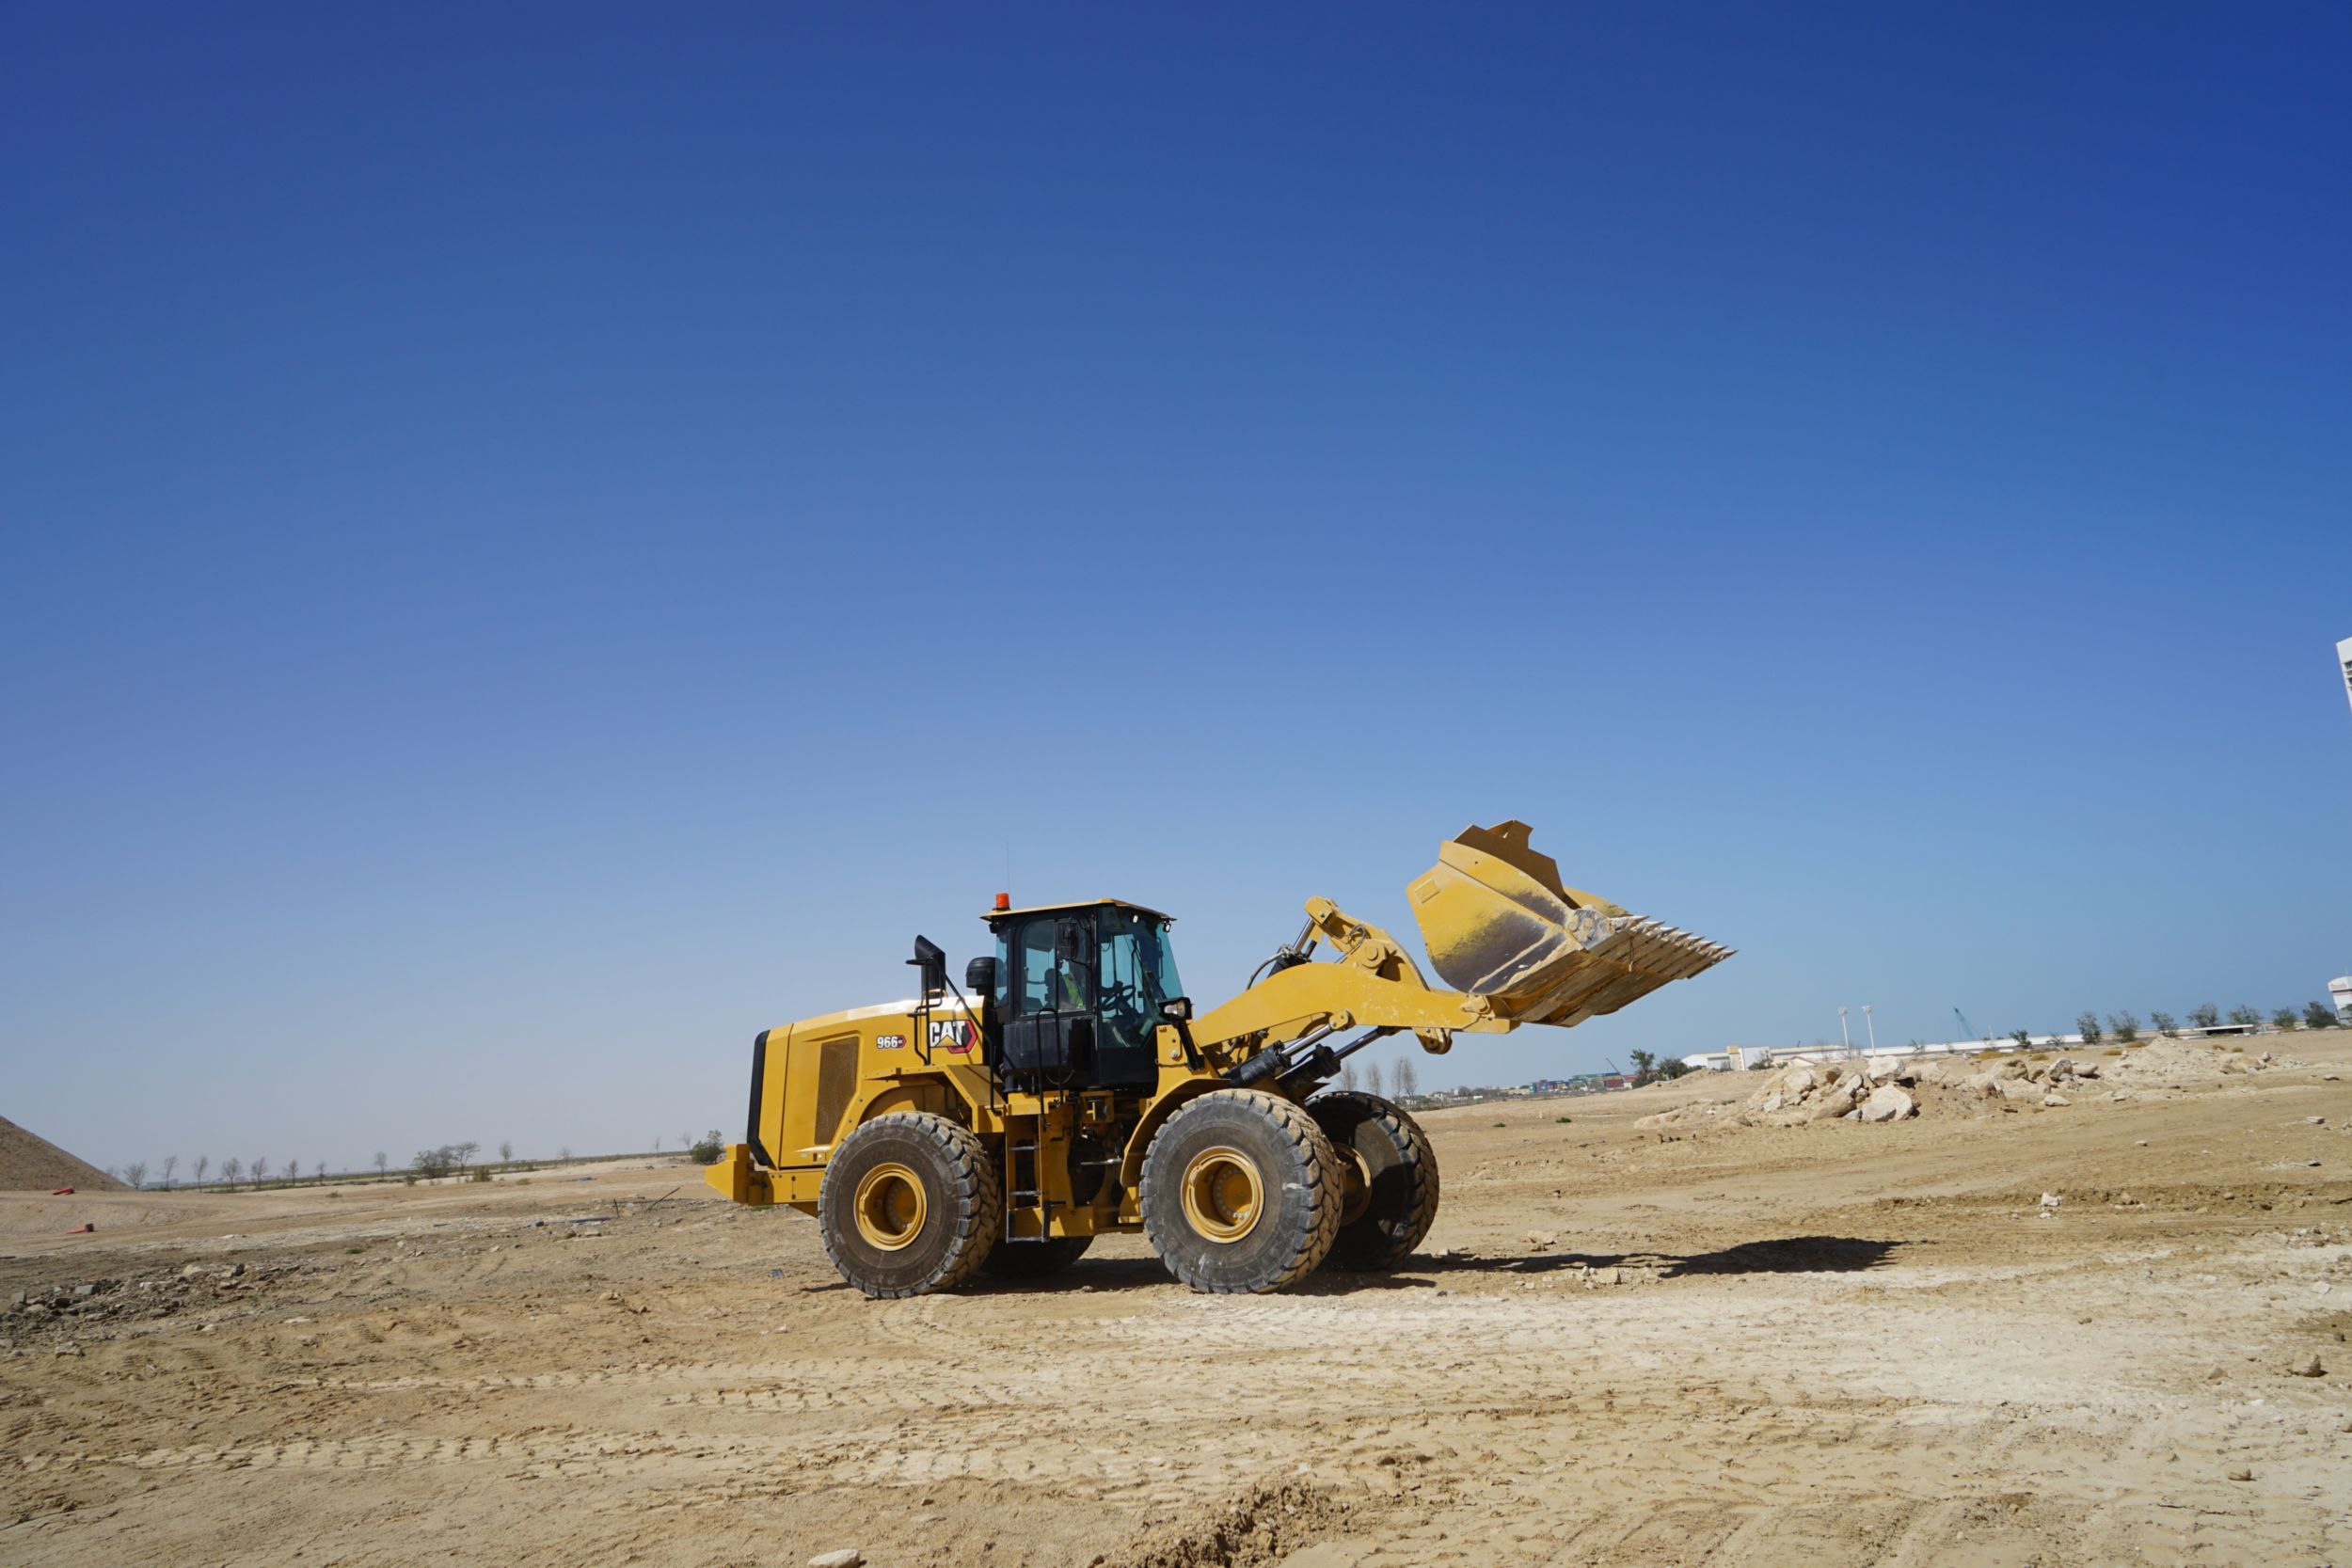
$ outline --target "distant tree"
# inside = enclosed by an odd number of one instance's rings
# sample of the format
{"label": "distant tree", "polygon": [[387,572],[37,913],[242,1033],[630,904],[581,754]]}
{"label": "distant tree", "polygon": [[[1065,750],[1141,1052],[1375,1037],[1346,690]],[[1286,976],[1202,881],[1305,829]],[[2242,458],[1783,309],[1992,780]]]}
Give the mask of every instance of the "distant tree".
{"label": "distant tree", "polygon": [[717,1163],[724,1151],[723,1136],[719,1129],[711,1129],[701,1138],[692,1142],[688,1150],[689,1159],[694,1164],[707,1165]]}
{"label": "distant tree", "polygon": [[2306,1026],[2312,1029],[2328,1029],[2337,1027],[2339,1023],[2338,1015],[2329,1004],[2314,1000],[2304,1008],[2303,1018]]}
{"label": "distant tree", "polygon": [[326,1172],[326,1163],[321,1160],[314,1163],[314,1177],[317,1181],[323,1184]]}
{"label": "distant tree", "polygon": [[2087,1045],[2097,1043],[2104,1037],[2096,1013],[2087,1011],[2078,1017],[2077,1024],[2083,1042]]}
{"label": "distant tree", "polygon": [[1360,1074],[1357,1061],[1352,1057],[1342,1061],[1338,1085],[1344,1090],[1355,1090],[1360,1086]]}
{"label": "distant tree", "polygon": [[2158,1010],[2151,1013],[2151,1022],[2162,1037],[2173,1037],[2177,1033],[2177,1020],[2170,1014]]}
{"label": "distant tree", "polygon": [[573,1157],[571,1148],[567,1145],[560,1148],[558,1157],[560,1161],[568,1163]]}
{"label": "distant tree", "polygon": [[195,1184],[199,1186],[203,1184],[211,1164],[209,1155],[199,1155],[194,1163],[194,1173]]}
{"label": "distant tree", "polygon": [[2295,1009],[2288,1007],[2280,1007],[2273,1011],[2270,1021],[2272,1026],[2282,1031],[2294,1029],[2298,1024],[2298,1016]]}
{"label": "distant tree", "polygon": [[389,1161],[386,1151],[379,1149],[373,1154],[373,1164],[380,1176],[386,1174],[388,1170]]}
{"label": "distant tree", "polygon": [[1415,1098],[1418,1093],[1417,1070],[1410,1057],[1400,1057],[1393,1065],[1391,1083],[1394,1098],[1400,1101]]}
{"label": "distant tree", "polygon": [[446,1145],[418,1151],[412,1158],[411,1166],[417,1176],[429,1180],[448,1176],[455,1166],[455,1149],[451,1146]]}
{"label": "distant tree", "polygon": [[2134,1014],[2127,1010],[2108,1015],[2108,1024],[2119,1042],[2129,1043],[2137,1040],[2138,1037],[2139,1022]]}
{"label": "distant tree", "polygon": [[2258,1009],[2249,1005],[2242,1004],[2231,1009],[2228,1018],[2232,1023],[2249,1028],[2259,1027],[2262,1022],[2262,1016]]}
{"label": "distant tree", "polygon": [[267,1176],[268,1163],[266,1158],[257,1158],[251,1163],[250,1173],[257,1191]]}
{"label": "distant tree", "polygon": [[1641,1086],[1651,1081],[1654,1075],[1657,1060],[1656,1053],[1637,1049],[1629,1052],[1629,1057],[1634,1069],[1631,1080],[1633,1086]]}
{"label": "distant tree", "polygon": [[499,1147],[499,1150],[501,1162],[506,1164],[511,1165],[514,1158],[514,1146],[511,1140],[502,1140]]}
{"label": "distant tree", "polygon": [[2031,1042],[2031,1037],[2028,1030],[2022,1028],[2010,1031],[2009,1037],[2019,1047],[2024,1048],[2029,1046]]}
{"label": "distant tree", "polygon": [[657,1152],[660,1151],[662,1145],[662,1139],[660,1135],[656,1135],[653,1141],[653,1151]]}
{"label": "distant tree", "polygon": [[162,1180],[164,1184],[167,1189],[171,1184],[173,1177],[180,1161],[180,1156],[175,1153],[166,1155],[162,1167]]}
{"label": "distant tree", "polygon": [[462,1177],[469,1166],[479,1147],[477,1142],[469,1141],[450,1146],[451,1163],[456,1173]]}
{"label": "distant tree", "polygon": [[1687,1062],[1678,1057],[1666,1055],[1660,1060],[1655,1075],[1659,1080],[1672,1081],[1693,1071]]}
{"label": "distant tree", "polygon": [[1380,1096],[1383,1092],[1383,1070],[1380,1063],[1375,1060],[1367,1060],[1364,1069],[1364,1080],[1367,1092],[1375,1096]]}
{"label": "distant tree", "polygon": [[147,1164],[143,1161],[132,1161],[123,1167],[123,1178],[134,1190],[144,1186],[148,1171]]}
{"label": "distant tree", "polygon": [[2202,1028],[2217,1027],[2220,1021],[2220,1013],[2216,1005],[2209,1002],[2192,1008],[2187,1016],[2192,1025]]}
{"label": "distant tree", "polygon": [[233,1191],[242,1173],[243,1167],[241,1162],[233,1156],[223,1162],[221,1168],[224,1180],[229,1190]]}

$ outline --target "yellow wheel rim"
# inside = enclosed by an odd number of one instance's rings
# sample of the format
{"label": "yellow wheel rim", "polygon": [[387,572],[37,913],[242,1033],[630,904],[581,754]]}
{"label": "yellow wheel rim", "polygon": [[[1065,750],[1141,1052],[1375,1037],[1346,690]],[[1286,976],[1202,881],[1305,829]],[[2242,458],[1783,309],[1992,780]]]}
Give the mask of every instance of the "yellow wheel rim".
{"label": "yellow wheel rim", "polygon": [[1198,1233],[1213,1241],[1227,1243],[1238,1242],[1250,1233],[1263,1210],[1263,1188],[1256,1165],[1238,1149],[1220,1146],[1197,1152],[1185,1168],[1182,1181],[1183,1206],[1188,1222]]}
{"label": "yellow wheel rim", "polygon": [[927,1202],[921,1181],[911,1168],[898,1163],[883,1163],[867,1171],[859,1181],[853,1202],[854,1222],[863,1240],[871,1246],[885,1251],[900,1250],[914,1242],[922,1231],[927,1212]]}
{"label": "yellow wheel rim", "polygon": [[1363,1215],[1370,1204],[1371,1175],[1368,1164],[1360,1153],[1351,1146],[1342,1145],[1339,1148],[1342,1171],[1342,1196],[1341,1221],[1343,1225],[1352,1224]]}

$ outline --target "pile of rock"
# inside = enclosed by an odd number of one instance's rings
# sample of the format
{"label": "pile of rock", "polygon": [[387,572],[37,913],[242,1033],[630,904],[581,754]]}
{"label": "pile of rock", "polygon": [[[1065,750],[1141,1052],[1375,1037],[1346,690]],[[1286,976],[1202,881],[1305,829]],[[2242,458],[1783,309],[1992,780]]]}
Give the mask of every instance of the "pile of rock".
{"label": "pile of rock", "polygon": [[110,1338],[103,1328],[134,1321],[167,1318],[185,1311],[246,1299],[280,1276],[296,1271],[294,1264],[251,1271],[242,1262],[217,1265],[190,1264],[165,1277],[130,1280],[101,1278],[15,1291],[0,1299],[0,1344],[66,1335],[87,1338]]}
{"label": "pile of rock", "polygon": [[1918,1114],[1918,1101],[1907,1089],[1920,1083],[1934,1066],[1888,1057],[1847,1066],[1796,1064],[1776,1070],[1740,1107],[1738,1118],[1752,1125],[1786,1125],[1836,1119],[1880,1122],[1900,1121]]}
{"label": "pile of rock", "polygon": [[1931,1060],[1886,1058],[1858,1063],[1829,1065],[1793,1064],[1775,1070],[1738,1106],[1691,1105],[1640,1118],[1635,1126],[1683,1126],[1706,1119],[1749,1126],[1788,1126],[1836,1119],[1867,1122],[1896,1122],[1916,1116],[1921,1108],[1915,1086],[1940,1081],[1943,1067]]}
{"label": "pile of rock", "polygon": [[2068,1094],[2092,1088],[2103,1074],[2101,1064],[2061,1055],[2047,1061],[2013,1055],[1984,1066],[1961,1080],[1957,1086],[1963,1091],[1983,1099],[2062,1108],[2072,1103]]}

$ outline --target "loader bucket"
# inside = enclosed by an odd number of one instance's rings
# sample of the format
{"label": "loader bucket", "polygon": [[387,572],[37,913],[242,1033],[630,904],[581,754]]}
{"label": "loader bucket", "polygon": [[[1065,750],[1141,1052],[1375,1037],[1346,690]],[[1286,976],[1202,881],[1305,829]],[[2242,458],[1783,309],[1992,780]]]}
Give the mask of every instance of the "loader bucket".
{"label": "loader bucket", "polygon": [[1497,1015],[1513,1022],[1571,1025],[1618,1009],[1672,980],[1696,974],[1731,955],[1731,950],[1563,884],[1555,862],[1530,847],[1528,825],[1512,819],[1491,828],[1471,827],[1440,847],[1438,864],[1410,884],[1408,892],[1432,963],[1449,987],[1488,998]]}

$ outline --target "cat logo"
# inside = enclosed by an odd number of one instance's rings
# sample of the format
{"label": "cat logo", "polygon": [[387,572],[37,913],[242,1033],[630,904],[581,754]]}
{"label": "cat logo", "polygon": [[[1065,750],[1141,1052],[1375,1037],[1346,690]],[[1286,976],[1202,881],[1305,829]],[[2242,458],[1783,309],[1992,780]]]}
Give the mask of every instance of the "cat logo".
{"label": "cat logo", "polygon": [[961,1054],[968,1053],[977,1045],[979,1037],[977,1028],[968,1021],[961,1020],[932,1021],[930,1025],[929,1041],[931,1050]]}
{"label": "cat logo", "polygon": [[907,1042],[907,1037],[899,1034],[886,1034],[877,1037],[875,1047],[879,1050],[891,1050],[903,1048]]}

